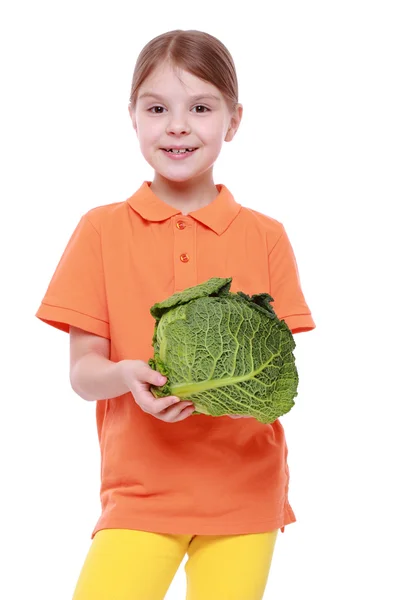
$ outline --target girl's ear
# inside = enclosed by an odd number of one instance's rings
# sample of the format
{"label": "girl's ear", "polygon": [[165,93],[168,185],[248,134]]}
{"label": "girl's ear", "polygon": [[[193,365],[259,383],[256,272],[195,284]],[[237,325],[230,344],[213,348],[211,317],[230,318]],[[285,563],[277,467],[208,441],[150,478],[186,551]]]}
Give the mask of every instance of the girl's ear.
{"label": "girl's ear", "polygon": [[128,107],[128,111],[133,125],[134,130],[137,132],[137,128],[136,121],[135,112],[132,107],[130,103],[129,103]]}
{"label": "girl's ear", "polygon": [[242,118],[243,110],[243,104],[238,104],[235,109],[230,121],[229,127],[225,137],[225,141],[231,141],[236,133],[239,127]]}

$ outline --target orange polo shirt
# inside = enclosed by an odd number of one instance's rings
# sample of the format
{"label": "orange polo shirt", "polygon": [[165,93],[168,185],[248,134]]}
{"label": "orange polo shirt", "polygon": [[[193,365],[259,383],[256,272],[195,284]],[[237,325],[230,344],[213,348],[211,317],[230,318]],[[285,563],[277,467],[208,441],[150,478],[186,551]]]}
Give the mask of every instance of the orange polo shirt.
{"label": "orange polo shirt", "polygon": [[[212,277],[233,277],[231,292],[242,291],[248,294],[268,292],[275,300],[273,305],[278,316],[284,319],[293,332],[312,330],[315,325],[301,289],[295,256],[281,222],[238,204],[225,185],[217,184],[218,195],[210,204],[185,216],[156,196],[149,181],[144,181],[140,188],[127,200],[97,207],[84,214],[72,235],[59,262],[36,316],[43,321],[67,333],[71,325],[110,339],[110,360],[135,359],[147,361],[153,355],[152,340],[155,322],[149,311],[151,306],[176,292],[203,282]],[[128,392],[120,397],[96,401],[97,429],[101,452],[101,515],[91,535],[104,528],[124,528],[171,534],[224,535],[264,532],[280,528],[297,520],[288,500],[287,444],[280,420],[266,426],[253,419],[238,419],[193,415],[181,422],[166,423],[142,411]]]}

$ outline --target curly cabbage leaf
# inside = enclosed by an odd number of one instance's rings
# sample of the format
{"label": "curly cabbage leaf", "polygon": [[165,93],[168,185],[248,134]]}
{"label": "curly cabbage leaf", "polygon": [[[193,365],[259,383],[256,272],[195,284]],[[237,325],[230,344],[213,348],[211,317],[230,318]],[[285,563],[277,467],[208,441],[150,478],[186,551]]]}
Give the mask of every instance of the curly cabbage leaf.
{"label": "curly cabbage leaf", "polygon": [[293,353],[295,346],[293,336],[286,323],[278,318],[271,305],[273,299],[267,292],[249,296],[242,292],[230,293],[232,278],[216,278],[174,294],[165,300],[152,306],[150,312],[156,321],[153,338],[154,355],[148,362],[152,368],[167,376],[168,380],[164,386],[151,386],[151,391],[156,398],[174,394],[181,399],[192,401],[196,409],[193,414],[202,414],[216,417],[224,415],[251,415],[263,424],[271,423],[291,409],[297,396],[298,374]]}

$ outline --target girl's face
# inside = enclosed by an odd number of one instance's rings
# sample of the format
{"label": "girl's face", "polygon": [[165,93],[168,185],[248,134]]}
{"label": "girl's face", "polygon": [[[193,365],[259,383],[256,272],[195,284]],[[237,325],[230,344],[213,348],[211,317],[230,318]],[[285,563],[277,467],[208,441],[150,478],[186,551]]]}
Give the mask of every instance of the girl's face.
{"label": "girl's face", "polygon": [[[220,152],[223,142],[232,140],[238,128],[242,114],[242,105],[237,106],[234,113],[230,113],[223,96],[215,86],[196,77],[186,71],[175,69],[168,63],[163,63],[143,82],[138,91],[137,102],[135,110],[129,105],[129,111],[139,142],[141,151],[145,159],[157,172],[167,179],[174,181],[184,181],[200,175],[212,167]],[[185,148],[197,148],[194,152],[186,153],[184,159],[175,159],[163,149],[173,146],[181,146]]]}

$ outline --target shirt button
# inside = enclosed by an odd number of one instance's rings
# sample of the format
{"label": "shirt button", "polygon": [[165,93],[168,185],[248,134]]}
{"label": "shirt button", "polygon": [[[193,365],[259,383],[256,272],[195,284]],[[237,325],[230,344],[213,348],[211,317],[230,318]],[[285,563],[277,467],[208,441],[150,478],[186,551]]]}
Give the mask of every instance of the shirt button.
{"label": "shirt button", "polygon": [[184,253],[180,255],[180,260],[185,263],[189,261],[189,255],[186,253]]}
{"label": "shirt button", "polygon": [[185,228],[186,226],[185,222],[181,220],[179,221],[177,221],[176,226],[179,230],[181,230]]}

